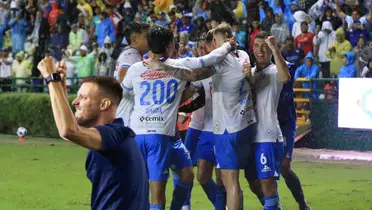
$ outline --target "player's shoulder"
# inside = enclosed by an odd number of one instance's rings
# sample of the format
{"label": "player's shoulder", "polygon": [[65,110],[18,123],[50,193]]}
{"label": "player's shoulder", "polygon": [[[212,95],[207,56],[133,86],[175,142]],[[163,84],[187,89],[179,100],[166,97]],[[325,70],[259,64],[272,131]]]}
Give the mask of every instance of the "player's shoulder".
{"label": "player's shoulder", "polygon": [[241,56],[245,57],[249,57],[248,53],[243,50],[238,50],[238,52],[240,55]]}
{"label": "player's shoulder", "polygon": [[146,71],[148,69],[145,65],[143,61],[139,61],[141,62],[137,62],[133,64],[132,64],[128,70],[128,72],[137,72]]}

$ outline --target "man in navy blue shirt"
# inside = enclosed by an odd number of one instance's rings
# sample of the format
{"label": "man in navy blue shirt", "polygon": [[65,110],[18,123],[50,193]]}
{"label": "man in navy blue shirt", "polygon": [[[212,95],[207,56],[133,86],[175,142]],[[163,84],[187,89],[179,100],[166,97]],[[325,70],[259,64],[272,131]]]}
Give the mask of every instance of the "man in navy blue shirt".
{"label": "man in navy blue shirt", "polygon": [[299,48],[296,48],[294,41],[294,39],[292,36],[288,36],[286,39],[286,41],[282,48],[282,54],[285,59],[289,62],[293,64],[295,69],[296,69],[303,64],[303,60],[305,56],[303,51]]}
{"label": "man in navy blue shirt", "polygon": [[[115,119],[116,110],[122,96],[122,89],[119,83],[114,79],[110,77],[87,77],[82,80],[82,84],[78,92],[77,98],[72,102],[76,109],[75,116],[74,116],[68,103],[67,97],[65,80],[66,66],[62,63],[57,63],[54,69],[53,57],[47,57],[39,63],[38,68],[45,79],[49,89],[53,113],[60,136],[64,139],[75,143],[81,146],[89,149],[86,164],[87,175],[92,183],[91,209],[98,210],[149,210],[149,204],[148,200],[149,190],[147,171],[142,155],[134,139],[135,135],[131,129],[124,127],[122,119]],[[57,72],[53,71],[57,68]]]}

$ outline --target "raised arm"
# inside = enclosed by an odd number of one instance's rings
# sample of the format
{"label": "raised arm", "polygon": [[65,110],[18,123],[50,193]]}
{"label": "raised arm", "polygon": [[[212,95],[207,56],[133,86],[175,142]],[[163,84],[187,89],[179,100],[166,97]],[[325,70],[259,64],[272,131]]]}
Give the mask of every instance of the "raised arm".
{"label": "raised arm", "polygon": [[186,81],[196,81],[208,78],[214,74],[214,70],[213,69],[209,67],[194,69],[187,68],[185,67],[175,66],[169,65],[164,63],[159,60],[150,58],[145,61],[144,62],[146,66],[153,70],[159,71],[163,71],[169,74],[178,79]]}
{"label": "raised arm", "polygon": [[278,79],[281,83],[285,83],[289,81],[290,79],[290,75],[289,71],[288,66],[285,60],[281,54],[280,51],[277,46],[276,41],[274,36],[270,36],[264,41],[267,43],[273,54],[274,60],[277,67],[278,75]]}
{"label": "raised arm", "polygon": [[[89,149],[98,151],[102,149],[102,138],[100,134],[97,129],[93,128],[87,128],[79,126],[69,105],[63,85],[61,82],[50,82],[48,85],[51,101],[53,113],[57,128],[60,135],[63,139],[68,140]],[[53,60],[52,56],[44,59],[38,64],[38,68],[45,79],[46,78],[54,73]]]}

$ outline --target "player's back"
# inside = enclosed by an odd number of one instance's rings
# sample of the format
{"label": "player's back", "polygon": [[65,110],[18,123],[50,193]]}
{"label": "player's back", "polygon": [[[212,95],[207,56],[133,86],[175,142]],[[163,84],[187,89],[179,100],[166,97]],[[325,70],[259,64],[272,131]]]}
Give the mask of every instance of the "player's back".
{"label": "player's back", "polygon": [[205,92],[205,106],[193,112],[191,118],[190,127],[193,128],[200,130],[211,132],[213,132],[213,117],[212,96],[212,81],[211,77],[200,81],[194,82],[191,84],[197,87],[203,87]]}
{"label": "player's back", "polygon": [[[178,107],[181,98],[182,92],[185,86],[186,82],[179,80],[164,72],[158,71],[154,71],[146,67],[143,62],[138,62],[131,67],[128,71],[128,77],[132,80],[134,96],[134,109],[131,118],[131,128],[138,134],[161,134],[171,136],[175,136],[175,130]],[[168,64],[173,65],[177,62],[171,58],[164,61]]]}
{"label": "player's back", "polygon": [[236,58],[234,54],[231,53],[226,56],[226,58],[219,63],[213,66],[213,67],[216,72],[212,77],[213,85],[213,110],[214,132],[217,134],[222,134],[226,130],[230,133],[240,131],[256,121],[250,87],[242,71],[242,66]]}
{"label": "player's back", "polygon": [[[119,77],[118,72],[120,68],[128,68],[135,63],[142,61],[142,57],[140,53],[135,49],[133,48],[129,48],[121,54],[117,60],[115,74],[114,72],[114,76],[118,81]],[[130,125],[130,117],[131,113],[133,110],[134,103],[133,102],[133,98],[134,97],[130,96],[126,99],[121,100],[116,113],[116,117],[121,118],[123,119],[125,127]]]}
{"label": "player's back", "polygon": [[283,139],[281,131],[279,125],[277,114],[277,109],[280,95],[283,85],[278,79],[276,65],[270,64],[269,66],[257,72],[255,67],[253,70],[255,72],[256,82],[254,87],[254,91],[256,95],[256,107],[258,118],[258,122],[256,132],[255,142],[276,142],[277,138],[280,142],[284,140]]}

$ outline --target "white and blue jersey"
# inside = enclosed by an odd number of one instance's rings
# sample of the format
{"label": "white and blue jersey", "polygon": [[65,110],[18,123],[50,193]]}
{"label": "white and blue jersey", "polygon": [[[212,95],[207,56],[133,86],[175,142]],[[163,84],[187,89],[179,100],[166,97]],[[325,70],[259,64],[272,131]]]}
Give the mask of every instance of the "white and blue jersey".
{"label": "white and blue jersey", "polygon": [[274,177],[279,178],[283,153],[283,137],[278,119],[277,111],[280,95],[283,85],[278,78],[278,73],[276,65],[271,64],[258,72],[256,67],[253,68],[256,82],[253,89],[256,95],[256,107],[258,119],[258,122],[255,127],[255,137],[253,147],[255,164],[249,165],[246,170],[246,178],[251,179],[264,179]]}
{"label": "white and blue jersey", "polygon": [[[136,141],[141,150],[148,167],[149,177],[150,181],[163,181],[168,179],[169,175],[169,168],[177,170],[191,165],[191,160],[188,153],[181,140],[174,141],[178,108],[182,93],[187,82],[175,78],[165,72],[155,71],[146,67],[142,61],[133,65],[129,68],[126,76],[122,84],[124,97],[130,95],[134,95],[134,108],[130,120],[130,126],[136,133]],[[163,58],[162,61],[170,65],[177,65],[177,60]]]}
{"label": "white and blue jersey", "polygon": [[[129,48],[121,54],[117,60],[116,65],[115,74],[114,72],[114,76],[118,81],[118,75],[119,69],[124,68],[128,68],[132,65],[138,62],[142,62],[142,57],[140,53],[135,49],[133,48]],[[126,100],[121,100],[116,113],[116,117],[121,118],[123,119],[125,127],[126,126],[130,126],[130,117],[133,110],[134,102],[133,103],[134,100],[132,96],[128,96]]]}

